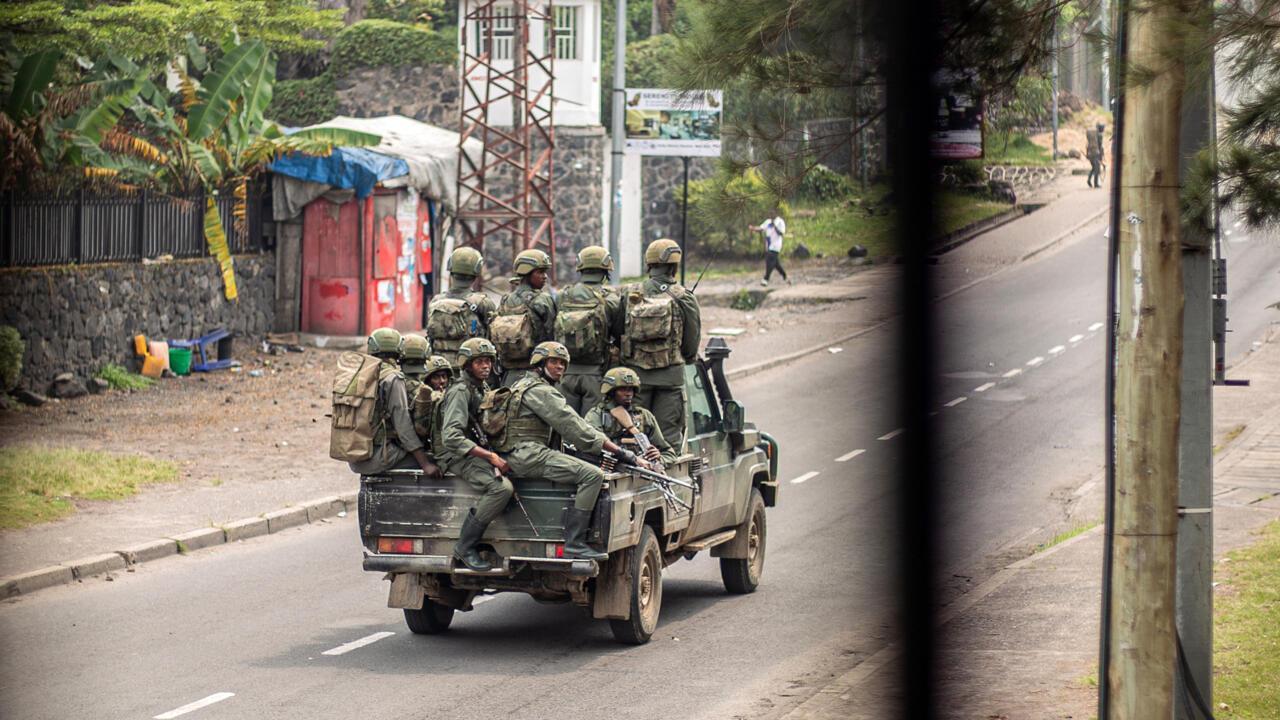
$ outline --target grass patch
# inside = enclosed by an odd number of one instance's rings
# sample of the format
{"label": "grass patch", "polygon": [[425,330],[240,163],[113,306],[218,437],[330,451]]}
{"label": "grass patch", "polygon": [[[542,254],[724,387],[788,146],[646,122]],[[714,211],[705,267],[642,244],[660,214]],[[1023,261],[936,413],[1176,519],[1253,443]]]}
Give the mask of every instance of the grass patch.
{"label": "grass patch", "polygon": [[1220,592],[1215,596],[1214,657],[1215,673],[1214,686],[1215,716],[1221,718],[1263,719],[1280,717],[1280,626],[1276,619],[1280,616],[1280,522],[1273,522],[1264,529],[1260,541],[1251,547],[1229,553],[1231,562],[1219,565]]}
{"label": "grass patch", "polygon": [[1033,554],[1041,552],[1082,534],[1097,526],[1099,522],[1092,522],[1080,524],[1072,528],[1058,533],[1051,539],[1036,546]]}
{"label": "grass patch", "polygon": [[1222,451],[1244,432],[1246,425],[1242,424],[1237,424],[1228,431],[1224,436],[1222,442],[1213,448],[1212,453],[1215,455]]}
{"label": "grass patch", "polygon": [[984,157],[981,162],[987,165],[1045,166],[1053,164],[1051,152],[1033,142],[1025,134],[988,132],[984,140]]}
{"label": "grass patch", "polygon": [[155,381],[139,374],[129,372],[123,367],[112,364],[106,364],[95,376],[104,380],[115,390],[135,390],[148,388],[153,385]]}
{"label": "grass patch", "polygon": [[178,480],[178,469],[175,463],[138,457],[66,448],[11,447],[0,449],[0,528],[19,528],[54,520],[75,511],[71,499],[109,500],[125,498],[134,494],[144,485]]}

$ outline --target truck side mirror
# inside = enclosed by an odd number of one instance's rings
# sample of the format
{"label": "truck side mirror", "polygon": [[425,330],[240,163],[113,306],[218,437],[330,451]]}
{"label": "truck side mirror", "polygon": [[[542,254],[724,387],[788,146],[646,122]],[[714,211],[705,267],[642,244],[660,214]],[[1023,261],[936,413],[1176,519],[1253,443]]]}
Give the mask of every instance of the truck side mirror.
{"label": "truck side mirror", "polygon": [[744,409],[740,403],[734,400],[728,400],[723,403],[722,411],[724,431],[728,433],[739,433],[743,432],[745,424]]}

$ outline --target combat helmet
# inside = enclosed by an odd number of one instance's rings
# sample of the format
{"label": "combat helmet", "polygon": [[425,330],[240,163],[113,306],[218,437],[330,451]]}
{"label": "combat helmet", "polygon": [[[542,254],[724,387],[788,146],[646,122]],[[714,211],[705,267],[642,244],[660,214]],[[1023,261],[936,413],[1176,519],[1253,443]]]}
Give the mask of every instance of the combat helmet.
{"label": "combat helmet", "polygon": [[445,357],[438,355],[432,355],[426,359],[424,365],[427,378],[438,372],[445,372],[452,373],[452,367],[449,362]]}
{"label": "combat helmet", "polygon": [[550,257],[543,251],[535,248],[531,248],[520,252],[515,258],[513,268],[515,275],[520,276],[526,276],[536,269],[549,269],[551,265]]}
{"label": "combat helmet", "polygon": [[404,341],[400,332],[390,327],[381,327],[374,330],[367,339],[367,352],[374,355],[391,354],[398,356],[402,353]]}
{"label": "combat helmet", "polygon": [[682,251],[678,243],[672,239],[664,238],[656,240],[649,244],[644,253],[644,260],[646,265],[665,264],[680,264],[682,257]]}
{"label": "combat helmet", "polygon": [[607,371],[603,376],[600,389],[601,394],[606,396],[614,390],[621,388],[632,388],[638,391],[641,387],[641,381],[638,374],[632,369],[627,367],[615,367]]}
{"label": "combat helmet", "polygon": [[477,249],[465,246],[455,249],[450,255],[446,266],[449,274],[475,277],[481,274],[483,267],[483,257]]}
{"label": "combat helmet", "polygon": [[567,348],[563,344],[553,341],[546,341],[537,345],[531,353],[530,361],[530,365],[536,367],[548,358],[557,358],[569,363],[570,361],[570,354]]}
{"label": "combat helmet", "polygon": [[578,254],[578,261],[577,268],[579,272],[587,270],[602,270],[608,272],[613,270],[613,261],[608,251],[602,246],[585,246]]}
{"label": "combat helmet", "polygon": [[472,359],[479,357],[487,357],[496,359],[497,355],[496,347],[488,339],[476,337],[468,339],[462,343],[458,350],[457,357],[457,363],[459,367],[463,367]]}
{"label": "combat helmet", "polygon": [[416,334],[405,334],[403,340],[401,354],[402,365],[412,365],[422,367],[430,353],[429,341],[423,336]]}

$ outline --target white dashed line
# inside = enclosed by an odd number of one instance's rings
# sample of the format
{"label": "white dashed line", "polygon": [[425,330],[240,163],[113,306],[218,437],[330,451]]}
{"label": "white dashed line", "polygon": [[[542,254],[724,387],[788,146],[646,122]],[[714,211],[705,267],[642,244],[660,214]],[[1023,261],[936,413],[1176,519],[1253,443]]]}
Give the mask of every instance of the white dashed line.
{"label": "white dashed line", "polygon": [[1097,322],[1088,327],[1088,332],[1094,332],[1103,327],[1103,323]]}
{"label": "white dashed line", "polygon": [[1083,339],[1084,336],[1080,333],[1069,338],[1068,342],[1072,344],[1076,343]]}
{"label": "white dashed line", "polygon": [[995,382],[988,382],[972,390],[977,393],[985,392],[995,386]]}
{"label": "white dashed line", "polygon": [[229,692],[219,692],[170,711],[154,716],[153,720],[170,720],[227,699],[232,697],[236,694]]}
{"label": "white dashed line", "polygon": [[793,484],[800,484],[820,474],[818,471],[810,471],[790,481],[792,485]]}
{"label": "white dashed line", "polygon": [[1048,351],[1050,355],[1055,355],[1065,351],[1065,346],[1061,345],[1057,345],[1052,348]]}
{"label": "white dashed line", "polygon": [[878,440],[883,441],[891,440],[892,439],[904,432],[905,428],[899,428],[877,438]]}
{"label": "white dashed line", "polygon": [[1007,372],[1002,375],[1003,378],[1011,378],[1016,376],[1022,373],[1022,368],[1016,368]]}
{"label": "white dashed line", "polygon": [[394,635],[394,632],[385,631],[370,635],[323,652],[322,654],[328,656],[338,656]]}
{"label": "white dashed line", "polygon": [[943,406],[948,407],[954,407],[959,404],[967,400],[967,396],[962,396],[948,402]]}
{"label": "white dashed line", "polygon": [[835,459],[835,462],[840,462],[842,463],[852,459],[865,452],[865,449],[857,449],[850,452]]}
{"label": "white dashed line", "polygon": [[1041,356],[1037,356],[1026,363],[1026,365],[1030,367],[1034,367],[1042,363],[1045,359]]}

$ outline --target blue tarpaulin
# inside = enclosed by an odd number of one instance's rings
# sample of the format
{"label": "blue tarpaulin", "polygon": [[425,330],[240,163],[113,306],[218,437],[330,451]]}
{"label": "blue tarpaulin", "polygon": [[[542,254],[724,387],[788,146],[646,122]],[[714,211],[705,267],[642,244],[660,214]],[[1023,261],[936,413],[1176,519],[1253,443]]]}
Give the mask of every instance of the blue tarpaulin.
{"label": "blue tarpaulin", "polygon": [[271,163],[269,169],[276,174],[344,189],[353,189],[358,199],[369,196],[378,182],[410,174],[409,167],[405,160],[360,148],[338,147],[327,157],[319,157],[297,153],[291,153]]}

